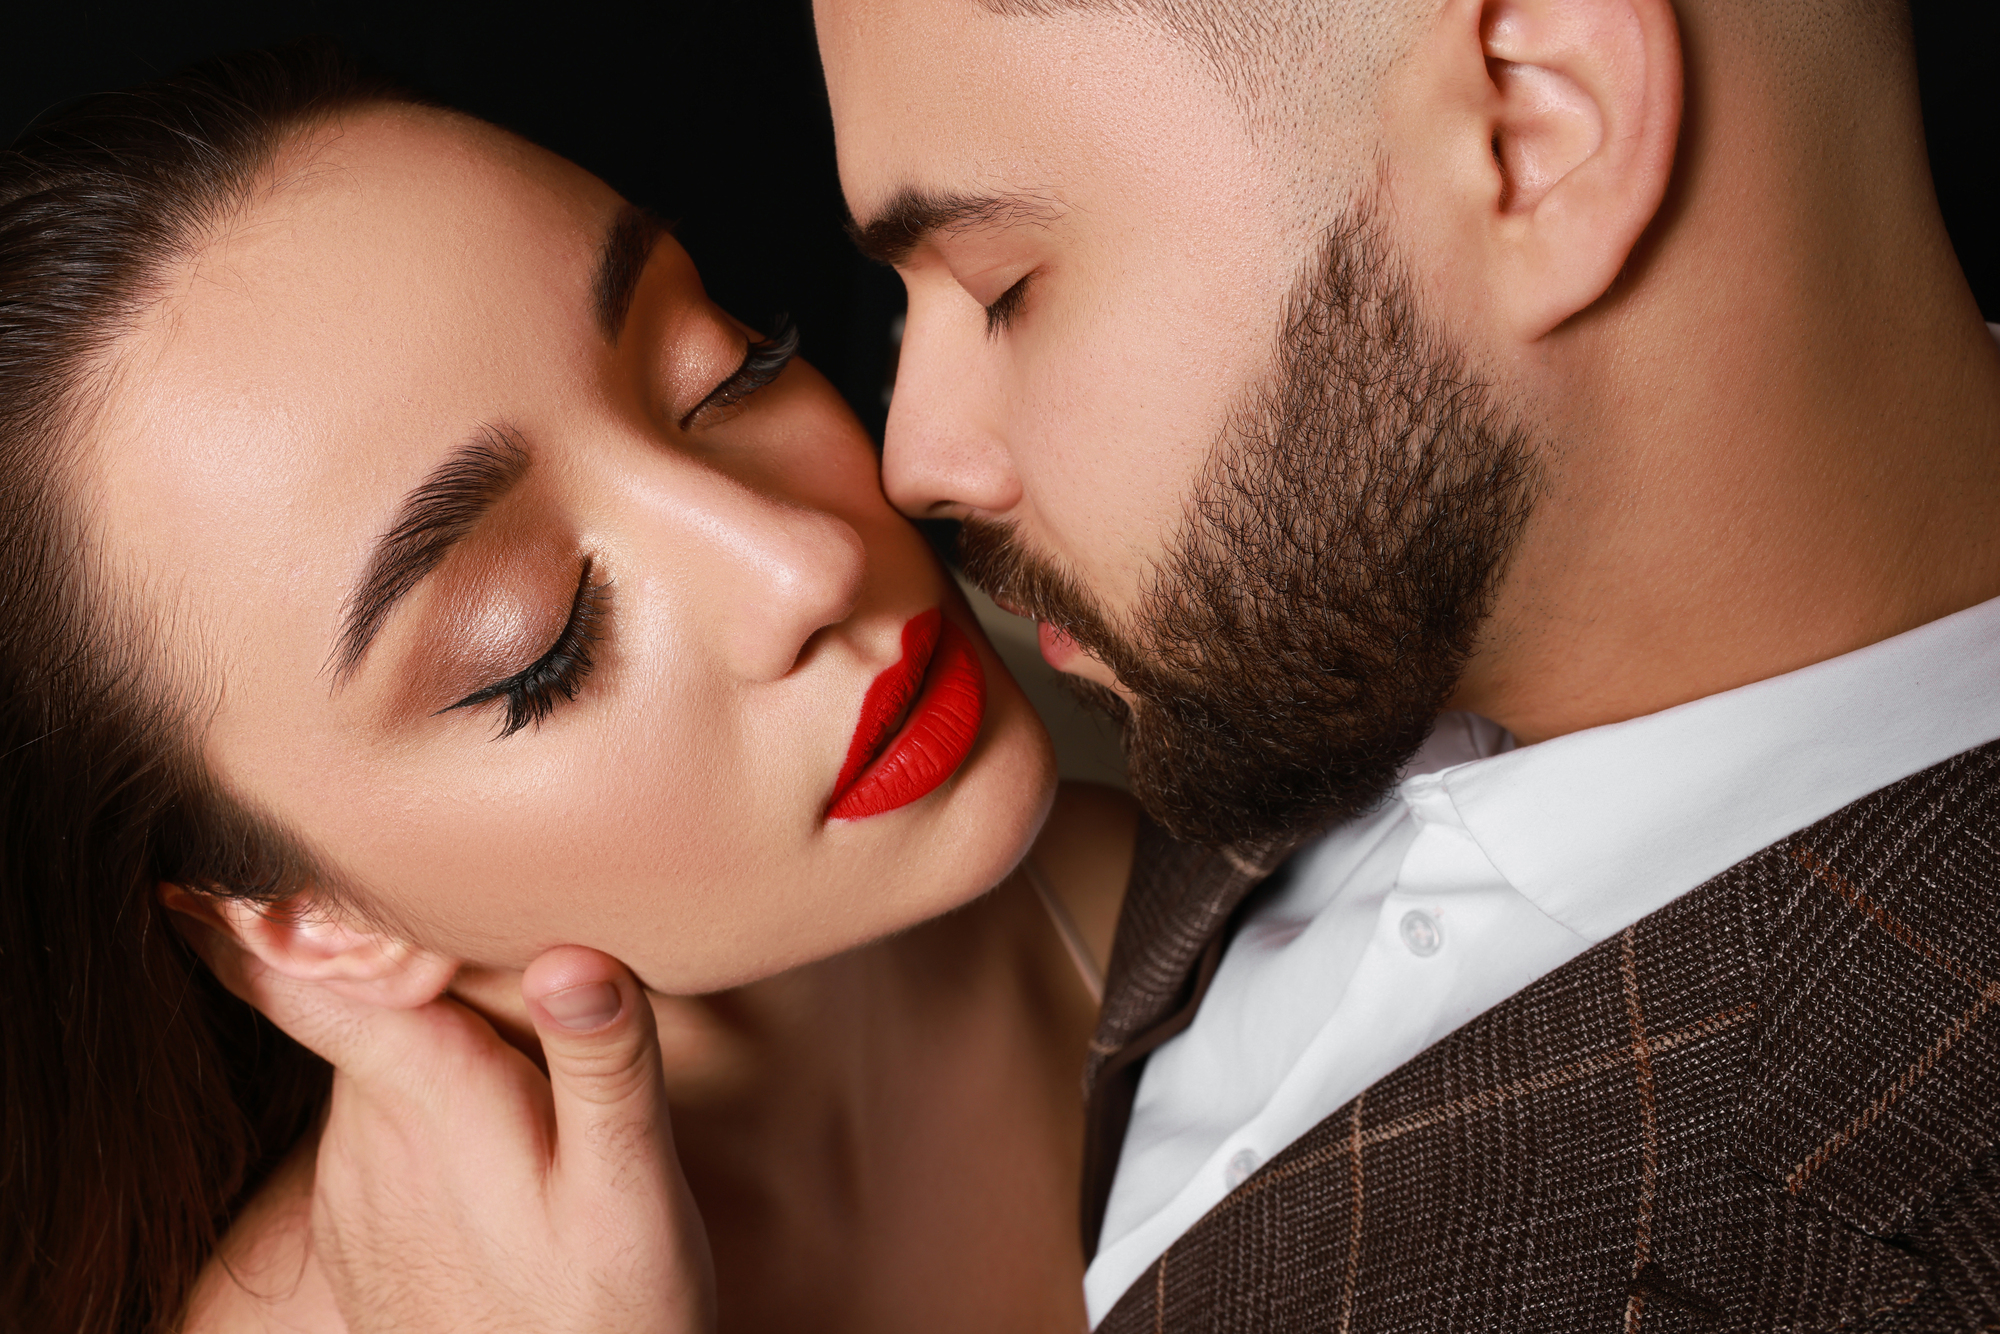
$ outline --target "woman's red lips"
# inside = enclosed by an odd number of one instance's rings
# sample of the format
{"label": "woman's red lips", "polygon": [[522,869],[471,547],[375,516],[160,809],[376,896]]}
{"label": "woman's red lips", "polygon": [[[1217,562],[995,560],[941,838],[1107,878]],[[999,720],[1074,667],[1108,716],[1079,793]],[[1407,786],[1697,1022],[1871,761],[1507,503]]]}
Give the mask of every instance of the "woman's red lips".
{"label": "woman's red lips", "polygon": [[935,608],[914,617],[903,629],[903,659],[878,675],[864,697],[860,718],[826,814],[828,819],[859,819],[908,805],[936,789],[960,768],[977,738],[984,715],[985,675],[972,641]]}

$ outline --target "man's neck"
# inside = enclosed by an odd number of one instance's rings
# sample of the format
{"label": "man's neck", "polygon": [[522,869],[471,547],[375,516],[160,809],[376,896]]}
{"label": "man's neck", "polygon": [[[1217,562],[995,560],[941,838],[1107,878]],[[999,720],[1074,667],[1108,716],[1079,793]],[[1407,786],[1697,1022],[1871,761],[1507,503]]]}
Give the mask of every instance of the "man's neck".
{"label": "man's neck", "polygon": [[1781,138],[1813,132],[1749,78],[1731,78],[1724,52],[1704,71],[1714,92],[1691,113],[1677,185],[1648,243],[1609,296],[1521,358],[1522,380],[1552,438],[1544,496],[1500,585],[1483,640],[1452,704],[1496,719],[1526,742],[1637,716],[1833,658],[2000,594],[2000,353],[1980,318],[1939,219],[1924,162],[1913,94],[1894,106],[1861,90],[1844,138],[1815,151]]}

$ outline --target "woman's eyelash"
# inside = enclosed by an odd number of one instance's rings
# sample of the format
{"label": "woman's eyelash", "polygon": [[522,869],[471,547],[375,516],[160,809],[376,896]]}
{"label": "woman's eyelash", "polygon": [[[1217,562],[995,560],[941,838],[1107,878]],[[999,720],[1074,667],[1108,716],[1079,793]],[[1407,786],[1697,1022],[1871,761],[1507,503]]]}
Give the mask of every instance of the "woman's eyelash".
{"label": "woman's eyelash", "polygon": [[548,650],[528,668],[475,692],[440,712],[449,712],[504,699],[505,713],[499,740],[545,719],[561,700],[572,700],[594,665],[591,650],[607,608],[610,583],[591,584],[592,564],[586,559],[567,623]]}
{"label": "woman's eyelash", "polygon": [[789,317],[780,315],[776,320],[772,334],[764,339],[750,344],[744,360],[735,371],[681,418],[679,425],[684,430],[689,429],[699,418],[725,410],[741,402],[774,381],[794,357],[799,345],[798,332]]}
{"label": "woman's eyelash", "polygon": [[1023,304],[1030,280],[1034,276],[1032,272],[1021,278],[1004,292],[992,303],[985,307],[986,329],[989,337],[996,336],[1010,326]]}

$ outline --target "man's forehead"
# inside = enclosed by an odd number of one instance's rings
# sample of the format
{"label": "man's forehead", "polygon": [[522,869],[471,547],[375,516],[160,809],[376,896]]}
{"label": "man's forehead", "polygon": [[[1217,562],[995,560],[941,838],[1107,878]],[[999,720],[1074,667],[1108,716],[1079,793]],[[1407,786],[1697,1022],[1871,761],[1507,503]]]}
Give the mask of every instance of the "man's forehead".
{"label": "man's forehead", "polygon": [[1037,98],[1030,95],[1042,76],[1041,66],[1023,46],[1023,38],[971,0],[821,0],[820,38],[843,172],[857,215],[885,212],[892,198],[905,192],[935,195],[969,193],[971,175],[999,164],[994,160],[1036,142]]}
{"label": "man's forehead", "polygon": [[1079,186],[1103,174],[1104,156],[1149,155],[1173,142],[1234,129],[1235,107],[1202,58],[1152,24],[1090,24],[1088,33],[1065,21],[997,15],[976,0],[820,0],[821,37],[843,185],[858,225],[909,212],[911,201],[952,201],[954,222],[962,228],[1043,219]]}

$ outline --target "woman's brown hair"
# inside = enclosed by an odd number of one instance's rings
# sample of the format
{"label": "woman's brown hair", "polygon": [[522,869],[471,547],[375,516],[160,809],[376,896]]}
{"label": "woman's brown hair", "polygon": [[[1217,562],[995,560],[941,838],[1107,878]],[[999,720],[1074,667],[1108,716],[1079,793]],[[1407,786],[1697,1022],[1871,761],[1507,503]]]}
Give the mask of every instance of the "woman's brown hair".
{"label": "woman's brown hair", "polygon": [[87,99],[30,127],[0,157],[0,1081],[0,1330],[91,1333],[174,1329],[198,1272],[239,1201],[310,1126],[325,1098],[327,1069],[220,988],[168,923],[156,892],[161,881],[269,902],[285,898],[313,874],[297,846],[216,789],[199,763],[201,691],[175,691],[155,635],[104,576],[90,538],[88,503],[73,479],[112,344],[176,268],[253,188],[288,135],[358,104],[399,95],[359,75],[327,46],[310,44],[215,59],[155,84]]}

